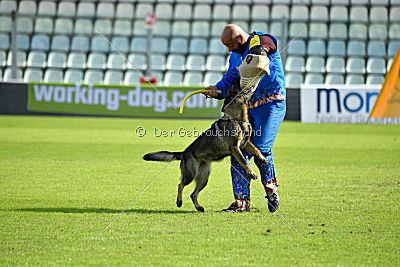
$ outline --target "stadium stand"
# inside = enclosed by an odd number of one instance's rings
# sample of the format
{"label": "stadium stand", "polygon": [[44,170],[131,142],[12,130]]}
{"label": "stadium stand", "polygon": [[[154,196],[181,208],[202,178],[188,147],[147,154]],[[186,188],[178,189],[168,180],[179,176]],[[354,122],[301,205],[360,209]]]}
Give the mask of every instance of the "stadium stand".
{"label": "stadium stand", "polygon": [[141,73],[146,70],[147,29],[144,25],[144,15],[154,12],[158,20],[153,32],[153,39],[151,63],[154,76],[158,76],[158,83],[168,85],[209,85],[219,80],[227,68],[228,51],[220,42],[220,32],[227,23],[237,23],[246,30],[271,32],[282,44],[282,18],[286,16],[288,48],[280,47],[287,54],[285,65],[286,85],[296,87],[303,83],[348,84],[362,83],[381,84],[400,45],[400,1],[378,0],[276,0],[272,1],[258,0],[157,0],[101,1],[2,0],[0,6],[0,80],[11,80],[11,11],[18,11],[17,24],[17,78],[26,81],[65,82],[78,82],[130,84],[139,82],[140,74],[97,32],[100,31]]}

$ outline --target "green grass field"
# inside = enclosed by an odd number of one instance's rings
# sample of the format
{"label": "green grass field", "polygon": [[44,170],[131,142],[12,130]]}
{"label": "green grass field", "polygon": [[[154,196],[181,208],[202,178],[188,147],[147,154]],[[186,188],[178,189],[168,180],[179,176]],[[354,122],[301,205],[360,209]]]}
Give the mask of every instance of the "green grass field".
{"label": "green grass field", "polygon": [[[212,122],[204,120],[173,120],[16,116],[0,116],[0,264],[22,265],[66,264],[71,265],[105,264],[154,265],[222,265],[226,266],[257,265],[356,265],[375,264],[400,265],[400,127],[381,125],[337,125],[284,122],[275,143],[274,156],[280,187],[280,214],[269,214],[265,199],[256,191],[263,192],[260,180],[252,181],[257,190],[252,189],[252,212],[230,214],[219,212],[233,201],[229,165],[226,161],[214,162],[208,186],[201,193],[199,199],[206,213],[197,213],[189,197],[195,184],[185,187],[183,208],[178,209],[175,204],[180,173],[179,162],[173,162],[103,234],[95,238],[168,163],[164,162],[146,162],[141,159],[144,153],[160,150],[182,151],[194,138],[178,136],[178,128],[206,130]],[[155,137],[154,128],[177,131],[172,137]],[[134,131],[139,125],[148,131],[141,139]],[[283,215],[303,235],[304,239],[284,220]]]}

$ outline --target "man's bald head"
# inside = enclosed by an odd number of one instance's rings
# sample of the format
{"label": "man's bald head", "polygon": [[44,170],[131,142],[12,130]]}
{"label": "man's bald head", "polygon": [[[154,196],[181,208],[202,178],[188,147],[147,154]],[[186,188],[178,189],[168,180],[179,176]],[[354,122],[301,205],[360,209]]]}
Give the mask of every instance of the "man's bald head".
{"label": "man's bald head", "polygon": [[224,45],[228,47],[228,49],[231,53],[231,51],[238,53],[243,51],[240,50],[244,47],[240,46],[247,42],[249,35],[245,32],[243,30],[240,26],[233,24],[227,24],[229,25],[225,26],[222,32],[221,37],[221,41]]}

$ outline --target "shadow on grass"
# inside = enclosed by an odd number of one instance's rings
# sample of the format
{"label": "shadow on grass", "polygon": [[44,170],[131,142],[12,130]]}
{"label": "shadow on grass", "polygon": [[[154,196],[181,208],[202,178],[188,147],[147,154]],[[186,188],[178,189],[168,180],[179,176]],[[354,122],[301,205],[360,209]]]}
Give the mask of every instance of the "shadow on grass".
{"label": "shadow on grass", "polygon": [[[123,209],[117,209],[97,208],[23,208],[19,209],[12,209],[7,211],[11,211],[34,212],[53,213],[121,213]],[[192,213],[196,213],[197,211],[172,210],[157,210],[135,209],[128,209],[123,212],[128,213],[151,214],[177,214]]]}

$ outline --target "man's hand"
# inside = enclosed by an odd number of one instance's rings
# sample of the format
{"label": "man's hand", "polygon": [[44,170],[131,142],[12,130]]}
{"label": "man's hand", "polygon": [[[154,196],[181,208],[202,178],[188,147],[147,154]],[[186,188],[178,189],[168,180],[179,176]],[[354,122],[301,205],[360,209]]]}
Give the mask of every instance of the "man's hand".
{"label": "man's hand", "polygon": [[206,97],[207,96],[211,97],[216,98],[220,92],[217,87],[217,86],[212,85],[214,86],[209,86],[205,88],[205,90],[209,90],[209,92],[203,93]]}

